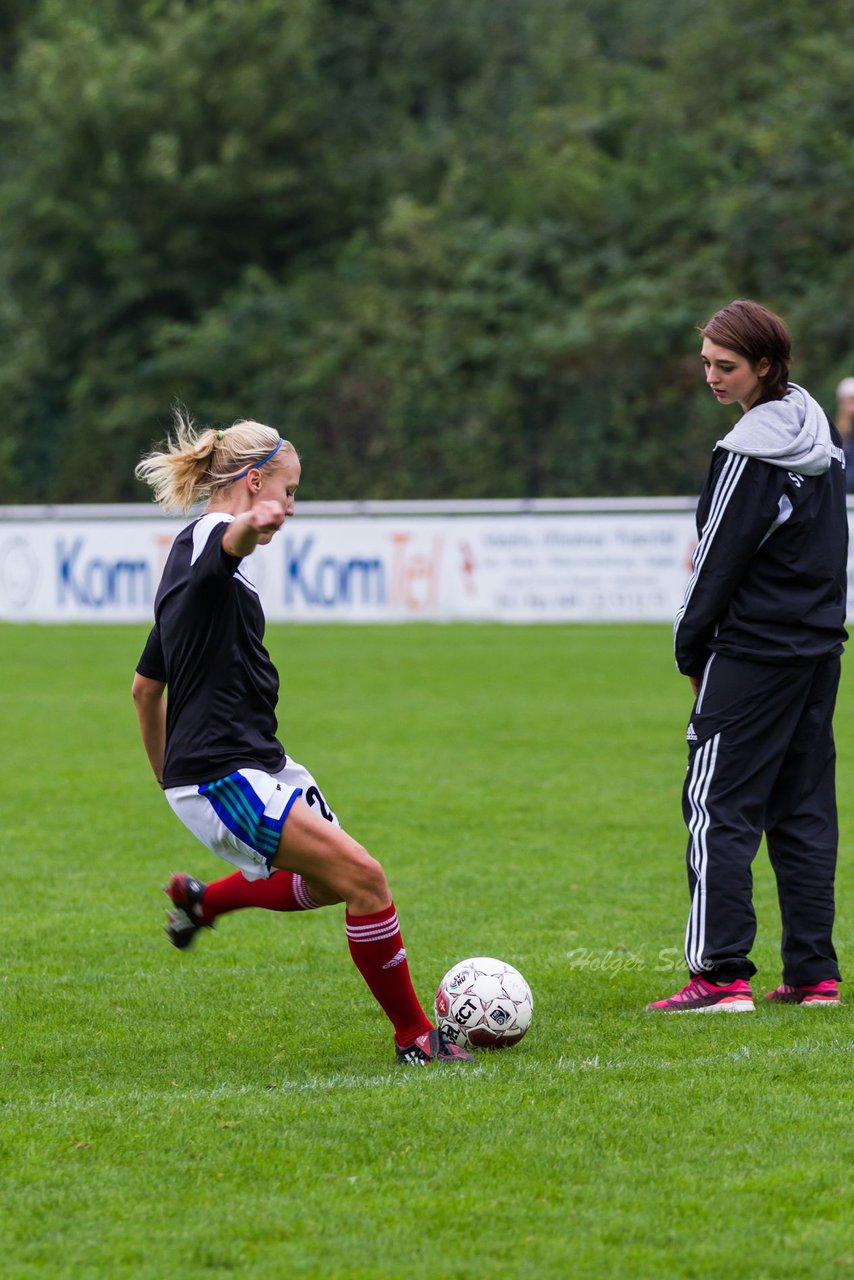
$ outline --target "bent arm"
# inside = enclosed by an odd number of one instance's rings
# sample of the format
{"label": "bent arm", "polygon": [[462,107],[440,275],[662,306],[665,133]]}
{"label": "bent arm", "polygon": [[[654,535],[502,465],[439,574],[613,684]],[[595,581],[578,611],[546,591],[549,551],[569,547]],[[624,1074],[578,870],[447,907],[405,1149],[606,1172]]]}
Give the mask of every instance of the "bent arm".
{"label": "bent arm", "polygon": [[154,680],[136,673],[132,685],[132,695],[139,722],[140,731],[144,747],[157,781],[162,784],[166,733],[166,705],[164,695],[166,686],[164,682]]}
{"label": "bent arm", "polygon": [[706,522],[693,558],[692,574],[674,624],[675,663],[682,674],[697,678],[701,677],[710,652],[709,647],[717,626],[726,613],[755,553],[768,533],[776,510],[782,473],[767,464],[738,455],[726,453],[718,470]]}

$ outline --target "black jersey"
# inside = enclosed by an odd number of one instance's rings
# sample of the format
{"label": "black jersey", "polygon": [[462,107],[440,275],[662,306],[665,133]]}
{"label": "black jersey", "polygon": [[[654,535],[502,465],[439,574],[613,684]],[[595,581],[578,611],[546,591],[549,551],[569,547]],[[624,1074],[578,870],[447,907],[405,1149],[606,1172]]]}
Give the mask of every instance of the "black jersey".
{"label": "black jersey", "polygon": [[848,525],[841,439],[831,427],[832,461],[823,475],[805,475],[716,447],[697,511],[699,542],[685,599],[677,615],[674,630],[677,666],[683,675],[700,676],[711,652],[772,664],[804,663],[841,653],[846,634]]}
{"label": "black jersey", "polygon": [[137,667],[138,674],[168,685],[164,787],[206,783],[248,766],[274,773],[283,767],[286,757],[277,736],[278,675],[263,643],[265,619],[258,592],[238,558],[230,556],[222,547],[223,532],[233,517],[225,513],[209,513],[185,528],[177,537],[170,552],[155,599],[155,623]]}

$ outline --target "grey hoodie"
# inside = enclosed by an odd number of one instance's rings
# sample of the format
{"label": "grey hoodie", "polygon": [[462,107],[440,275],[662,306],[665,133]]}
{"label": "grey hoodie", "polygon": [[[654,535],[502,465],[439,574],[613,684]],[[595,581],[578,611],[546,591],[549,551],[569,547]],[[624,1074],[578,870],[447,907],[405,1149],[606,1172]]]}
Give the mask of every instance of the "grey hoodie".
{"label": "grey hoodie", "polygon": [[791,382],[784,399],[760,402],[747,411],[732,430],[716,444],[732,453],[753,457],[772,465],[805,476],[817,476],[827,471],[831,463],[832,447],[829,423],[823,410],[804,388]]}

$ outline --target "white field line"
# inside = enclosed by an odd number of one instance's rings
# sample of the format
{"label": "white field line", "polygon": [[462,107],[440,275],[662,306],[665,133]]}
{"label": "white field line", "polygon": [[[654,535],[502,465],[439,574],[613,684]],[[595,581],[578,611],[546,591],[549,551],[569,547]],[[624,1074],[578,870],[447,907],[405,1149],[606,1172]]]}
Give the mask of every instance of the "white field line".
{"label": "white field line", "polygon": [[[588,1072],[617,1072],[638,1070],[685,1073],[687,1062],[683,1059],[662,1058],[651,1055],[630,1054],[621,1057],[605,1058],[598,1055],[587,1058],[560,1057],[549,1069],[534,1059],[525,1059],[512,1064],[512,1073],[506,1070],[507,1056],[470,1067],[415,1069],[401,1068],[377,1075],[346,1073],[312,1077],[299,1081],[283,1080],[264,1086],[235,1086],[223,1084],[207,1089],[185,1089],[176,1085],[159,1089],[129,1089],[112,1103],[135,1105],[150,1104],[162,1108],[165,1103],[184,1101],[191,1102],[270,1097],[281,1094],[346,1091],[367,1091],[392,1087],[439,1087],[453,1082],[469,1087],[511,1076],[538,1076],[545,1079]],[[744,1044],[737,1049],[690,1057],[690,1067],[720,1066],[814,1057],[820,1054],[850,1058],[854,1049],[854,1040],[814,1039],[782,1047],[751,1047]],[[104,1108],[104,1094],[79,1097],[71,1090],[53,1091],[45,1099],[4,1100],[0,1105],[0,1112],[85,1111]]]}

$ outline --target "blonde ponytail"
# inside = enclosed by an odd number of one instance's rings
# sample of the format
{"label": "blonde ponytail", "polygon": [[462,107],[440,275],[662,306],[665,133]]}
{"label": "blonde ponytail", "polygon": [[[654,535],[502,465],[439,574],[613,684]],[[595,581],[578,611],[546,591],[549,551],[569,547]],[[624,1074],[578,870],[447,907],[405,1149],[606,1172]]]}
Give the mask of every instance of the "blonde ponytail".
{"label": "blonde ponytail", "polygon": [[167,510],[188,511],[199,502],[207,501],[215,491],[238,479],[254,466],[262,464],[278,452],[296,453],[293,446],[280,438],[275,429],[251,420],[239,420],[230,427],[220,430],[209,428],[196,429],[190,416],[178,408],[174,412],[174,435],[167,439],[165,448],[156,449],[144,456],[135,468],[135,477],[153,488],[155,500]]}

